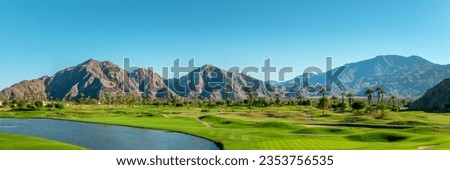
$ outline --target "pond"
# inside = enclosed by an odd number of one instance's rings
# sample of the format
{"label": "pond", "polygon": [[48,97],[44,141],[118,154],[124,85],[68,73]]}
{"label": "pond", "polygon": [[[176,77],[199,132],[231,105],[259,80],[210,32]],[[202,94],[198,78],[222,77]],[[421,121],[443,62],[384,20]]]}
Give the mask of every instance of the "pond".
{"label": "pond", "polygon": [[44,138],[71,144],[94,150],[218,150],[220,149],[214,142],[198,137],[187,134],[157,130],[108,125],[67,121],[47,119],[0,119],[0,133],[8,133],[26,135]]}

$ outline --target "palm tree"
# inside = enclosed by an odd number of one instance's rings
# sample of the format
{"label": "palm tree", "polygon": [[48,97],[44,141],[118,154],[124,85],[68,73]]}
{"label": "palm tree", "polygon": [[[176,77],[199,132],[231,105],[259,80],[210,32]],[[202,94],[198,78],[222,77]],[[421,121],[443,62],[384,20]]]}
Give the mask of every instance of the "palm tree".
{"label": "palm tree", "polygon": [[99,98],[99,102],[101,107],[105,106],[104,105],[104,103],[106,99],[105,98],[105,94],[104,93],[100,93]]}
{"label": "palm tree", "polygon": [[80,107],[82,107],[84,102],[85,102],[85,94],[84,93],[80,93],[79,98]]}
{"label": "palm tree", "polygon": [[281,99],[280,101],[281,94],[280,93],[276,93],[275,96],[275,103],[277,106],[278,112],[279,110],[280,105],[281,103]]}
{"label": "palm tree", "polygon": [[322,115],[324,115],[325,106],[326,106],[325,102],[326,102],[325,96],[326,90],[325,88],[320,88],[322,89],[318,92],[322,94],[321,102],[322,101],[323,102],[322,105]]}
{"label": "palm tree", "polygon": [[194,106],[198,105],[197,104],[197,97],[196,93],[192,93],[192,91],[189,95],[190,102],[191,101],[193,101],[192,104]]}
{"label": "palm tree", "polygon": [[349,94],[348,92],[347,97],[349,101],[349,105],[351,106],[353,101],[354,94],[350,93]]}
{"label": "palm tree", "polygon": [[368,98],[368,102],[370,106],[372,102],[372,94],[374,93],[374,89],[373,91],[370,87],[365,91],[365,94]]}
{"label": "palm tree", "polygon": [[320,88],[322,89],[318,92],[322,94],[322,98],[326,97],[325,96],[326,90],[325,88]]}
{"label": "palm tree", "polygon": [[394,95],[390,97],[391,103],[392,104],[392,108],[396,107],[395,106],[395,102],[396,98]]}
{"label": "palm tree", "polygon": [[334,112],[336,111],[337,107],[337,105],[336,104],[339,99],[338,97],[333,95],[331,98],[332,103],[333,103],[332,107]]}
{"label": "palm tree", "polygon": [[333,95],[331,98],[331,100],[334,106],[336,103],[337,100],[338,102],[338,97]]}
{"label": "palm tree", "polygon": [[304,97],[300,94],[297,98],[298,98],[298,103],[299,101],[298,105],[302,105]]}
{"label": "palm tree", "polygon": [[280,91],[276,93],[275,96],[275,102],[278,108],[278,112],[280,107],[281,106],[285,103],[283,103],[283,99],[284,93],[281,91]]}
{"label": "palm tree", "polygon": [[379,86],[377,86],[375,90],[377,93],[377,98],[378,96],[377,100],[377,104],[379,104],[380,103],[381,95],[384,95],[384,91],[383,88],[382,88]]}
{"label": "palm tree", "polygon": [[342,101],[340,102],[344,103],[345,99],[345,95],[346,95],[343,91],[341,94],[341,99]]}
{"label": "palm tree", "polygon": [[231,91],[231,90],[228,86],[226,89],[225,87],[224,93],[225,91],[224,95],[225,93],[225,110],[226,112],[229,104],[229,95],[228,95]]}
{"label": "palm tree", "polygon": [[105,98],[107,102],[108,108],[110,107],[111,101],[111,97],[110,93],[106,93],[105,96]]}
{"label": "palm tree", "polygon": [[253,87],[245,87],[245,90],[248,94],[248,99],[250,107],[250,113],[252,113],[252,107],[254,98],[253,95],[253,91],[254,93]]}

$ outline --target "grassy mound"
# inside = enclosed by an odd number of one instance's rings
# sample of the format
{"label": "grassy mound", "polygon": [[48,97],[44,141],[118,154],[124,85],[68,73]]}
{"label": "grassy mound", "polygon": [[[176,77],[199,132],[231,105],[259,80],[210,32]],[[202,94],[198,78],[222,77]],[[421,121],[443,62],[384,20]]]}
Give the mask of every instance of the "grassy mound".
{"label": "grassy mound", "polygon": [[404,130],[404,132],[419,134],[431,134],[441,132],[441,130],[437,128],[433,127],[414,127],[416,128],[412,128]]}
{"label": "grassy mound", "polygon": [[328,124],[324,123],[320,123],[315,125],[329,126],[333,126],[354,127],[370,128],[383,129],[405,129],[412,128],[415,126],[407,125],[394,125],[376,124],[371,124],[353,123],[334,123]]}
{"label": "grassy mound", "polygon": [[306,128],[294,131],[291,133],[300,134],[350,134],[353,132],[350,130],[341,128],[337,128],[319,127],[315,127],[313,128]]}
{"label": "grassy mound", "polygon": [[279,113],[271,112],[267,112],[265,113],[266,117],[275,118],[288,118],[293,117],[293,115],[289,113]]}
{"label": "grassy mound", "polygon": [[437,138],[433,136],[430,136],[426,137],[419,137],[413,138],[407,141],[412,142],[430,142],[437,139]]}
{"label": "grassy mound", "polygon": [[245,121],[230,119],[225,118],[216,116],[208,115],[206,116],[201,116],[200,119],[211,124],[215,127],[220,127],[224,128],[241,127],[249,126],[253,125]]}
{"label": "grassy mound", "polygon": [[289,129],[297,129],[301,127],[299,126],[294,124],[282,122],[269,121],[261,122],[257,122],[257,123],[240,120],[232,119],[209,115],[205,116],[200,117],[200,119],[214,125],[214,127],[230,127],[228,128],[237,127],[247,127],[268,128]]}
{"label": "grassy mound", "polygon": [[368,119],[362,117],[356,116],[349,116],[351,117],[347,117],[340,121],[338,122],[345,123],[353,123],[365,121]]}
{"label": "grassy mound", "polygon": [[387,124],[394,125],[428,125],[428,124],[423,122],[417,121],[394,121]]}
{"label": "grassy mound", "polygon": [[406,140],[410,137],[408,135],[401,133],[385,131],[376,131],[378,132],[373,132],[363,133],[352,135],[347,136],[346,138],[353,141],[366,142],[397,142]]}
{"label": "grassy mound", "polygon": [[277,122],[269,121],[267,122],[259,122],[254,125],[255,127],[262,128],[273,128],[290,129],[296,129],[300,127],[298,126],[293,124],[281,122]]}

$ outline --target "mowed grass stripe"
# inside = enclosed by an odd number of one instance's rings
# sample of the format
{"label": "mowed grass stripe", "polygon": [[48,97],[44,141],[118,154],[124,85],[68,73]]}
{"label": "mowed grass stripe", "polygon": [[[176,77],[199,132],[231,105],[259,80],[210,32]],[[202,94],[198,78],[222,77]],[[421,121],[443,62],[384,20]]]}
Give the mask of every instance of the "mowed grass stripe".
{"label": "mowed grass stripe", "polygon": [[345,140],[347,139],[332,138],[322,137],[323,138],[307,139],[309,138],[293,139],[286,139],[272,140],[262,141],[260,145],[265,149],[274,149],[278,150],[283,149],[291,149],[314,150],[333,150],[357,148],[358,147],[366,145],[363,143],[348,141]]}

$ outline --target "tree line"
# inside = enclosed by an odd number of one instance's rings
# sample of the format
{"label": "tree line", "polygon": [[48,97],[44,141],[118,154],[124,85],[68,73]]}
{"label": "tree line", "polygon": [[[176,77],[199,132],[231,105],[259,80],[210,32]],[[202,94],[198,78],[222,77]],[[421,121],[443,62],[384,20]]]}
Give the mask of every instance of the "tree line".
{"label": "tree line", "polygon": [[[76,97],[66,97],[61,100],[46,101],[41,98],[31,98],[15,99],[11,101],[7,100],[3,102],[2,106],[7,107],[25,109],[39,109],[44,107],[60,109],[68,105],[95,105],[120,106],[147,105],[153,105],[157,106],[161,105],[181,107],[186,106],[201,107],[206,106],[210,107],[217,106],[225,107],[242,106],[247,106],[252,113],[253,107],[265,107],[274,106],[278,107],[285,106],[312,106],[322,109],[322,115],[326,110],[331,109],[336,112],[355,111],[359,112],[364,109],[367,111],[392,109],[391,110],[398,110],[403,102],[398,102],[396,96],[391,96],[389,100],[385,100],[385,93],[383,88],[377,87],[373,90],[369,88],[365,90],[366,100],[357,99],[355,94],[351,93],[341,93],[340,96],[327,96],[325,89],[320,89],[321,98],[317,99],[301,95],[295,98],[288,98],[284,97],[283,93],[275,93],[271,98],[263,97],[255,97],[253,87],[244,88],[247,98],[242,100],[235,99],[231,99],[229,95],[225,95],[223,100],[215,100],[196,95],[186,98],[182,98],[178,96],[167,96],[160,98],[153,98],[146,94],[137,95],[126,93],[101,93],[98,99],[87,96],[81,93]],[[375,94],[377,97],[376,103],[372,100]]]}

